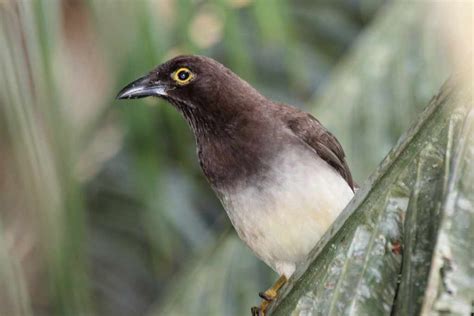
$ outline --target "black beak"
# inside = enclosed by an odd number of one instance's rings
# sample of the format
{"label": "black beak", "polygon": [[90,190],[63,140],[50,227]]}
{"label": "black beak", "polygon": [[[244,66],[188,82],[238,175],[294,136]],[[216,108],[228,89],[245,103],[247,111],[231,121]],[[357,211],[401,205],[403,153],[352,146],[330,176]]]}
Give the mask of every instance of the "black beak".
{"label": "black beak", "polygon": [[149,76],[147,75],[136,80],[132,82],[123,88],[117,95],[116,99],[135,99],[142,98],[150,96],[162,96],[166,95],[166,85],[162,83],[158,82],[151,82]]}

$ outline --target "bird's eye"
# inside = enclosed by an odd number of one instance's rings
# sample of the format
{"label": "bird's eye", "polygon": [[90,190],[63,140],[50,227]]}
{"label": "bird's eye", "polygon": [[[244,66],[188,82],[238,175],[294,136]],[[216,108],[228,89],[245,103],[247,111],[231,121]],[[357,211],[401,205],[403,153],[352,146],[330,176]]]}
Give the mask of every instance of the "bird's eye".
{"label": "bird's eye", "polygon": [[181,85],[185,85],[187,84],[193,79],[194,75],[188,68],[184,68],[184,67],[179,69],[172,74],[172,79],[176,81],[177,83]]}
{"label": "bird's eye", "polygon": [[179,79],[179,80],[183,81],[187,79],[189,76],[189,72],[185,70],[181,70],[177,75]]}

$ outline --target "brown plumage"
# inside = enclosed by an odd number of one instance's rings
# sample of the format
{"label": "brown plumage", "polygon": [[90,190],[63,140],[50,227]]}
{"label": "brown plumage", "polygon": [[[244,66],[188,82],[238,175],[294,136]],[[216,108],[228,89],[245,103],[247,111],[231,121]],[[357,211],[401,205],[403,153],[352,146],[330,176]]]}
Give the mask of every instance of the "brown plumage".
{"label": "brown plumage", "polygon": [[354,184],[351,173],[345,158],[345,154],[342,147],[336,138],[315,118],[310,114],[285,106],[288,110],[286,120],[289,127],[296,135],[313,149],[315,150],[317,154],[331,166],[338,171],[347,182],[353,191],[354,189]]}
{"label": "brown plumage", "polygon": [[[251,154],[259,150],[261,139],[252,136],[259,133],[262,138],[267,138],[259,121],[263,117],[284,124],[299,138],[315,150],[318,155],[339,172],[353,190],[354,187],[352,177],[345,159],[344,151],[335,137],[313,116],[296,108],[281,104],[274,103],[263,97],[251,86],[222,65],[211,59],[201,56],[179,56],[161,65],[152,71],[146,76],[148,84],[155,82],[166,83],[169,87],[166,95],[155,95],[169,101],[181,112],[193,130],[198,144],[199,157],[205,172],[216,181],[227,180],[240,176],[248,176],[252,173],[255,166],[255,157],[238,157],[239,162],[233,167],[238,169],[233,176],[228,174],[233,172],[230,160],[236,156],[226,157],[233,152],[237,152],[244,148],[248,148]],[[171,73],[181,67],[191,68],[201,78],[193,85],[181,86],[173,82],[170,77]],[[136,82],[124,88],[119,94],[118,98],[138,98],[150,96],[154,94],[135,95],[126,93]],[[206,169],[218,169],[221,165],[224,170],[222,176],[220,170],[212,171]],[[217,159],[223,161],[215,166],[211,160]],[[203,149],[213,157],[203,156]],[[237,144],[227,142],[232,139],[236,140]]]}

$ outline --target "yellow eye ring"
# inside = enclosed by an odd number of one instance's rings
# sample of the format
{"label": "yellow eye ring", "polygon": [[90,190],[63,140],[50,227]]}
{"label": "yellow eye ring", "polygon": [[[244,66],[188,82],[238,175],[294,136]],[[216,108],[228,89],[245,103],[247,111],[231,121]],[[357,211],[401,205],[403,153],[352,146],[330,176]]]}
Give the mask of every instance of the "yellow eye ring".
{"label": "yellow eye ring", "polygon": [[181,68],[180,68],[174,72],[173,72],[171,76],[173,80],[177,82],[180,85],[185,85],[189,83],[190,81],[194,79],[194,75],[188,68],[184,67],[183,67]]}

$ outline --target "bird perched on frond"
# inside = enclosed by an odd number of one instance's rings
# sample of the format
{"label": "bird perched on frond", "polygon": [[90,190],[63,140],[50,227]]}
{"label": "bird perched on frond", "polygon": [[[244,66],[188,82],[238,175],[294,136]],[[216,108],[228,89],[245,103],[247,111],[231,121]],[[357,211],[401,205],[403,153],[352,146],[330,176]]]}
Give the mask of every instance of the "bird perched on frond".
{"label": "bird perched on frond", "polygon": [[253,315],[263,315],[268,305],[277,295],[279,289],[293,273],[297,264],[303,260],[353,196],[354,184],[341,146],[335,137],[314,117],[291,106],[272,102],[230,70],[213,59],[201,56],[179,56],[162,64],[145,76],[131,83],[121,90],[117,99],[132,99],[153,96],[167,100],[183,115],[194,133],[200,165],[211,186],[221,201],[238,235],[253,251],[257,256],[281,276],[272,288],[259,294],[264,300],[259,308],[252,308]]}

